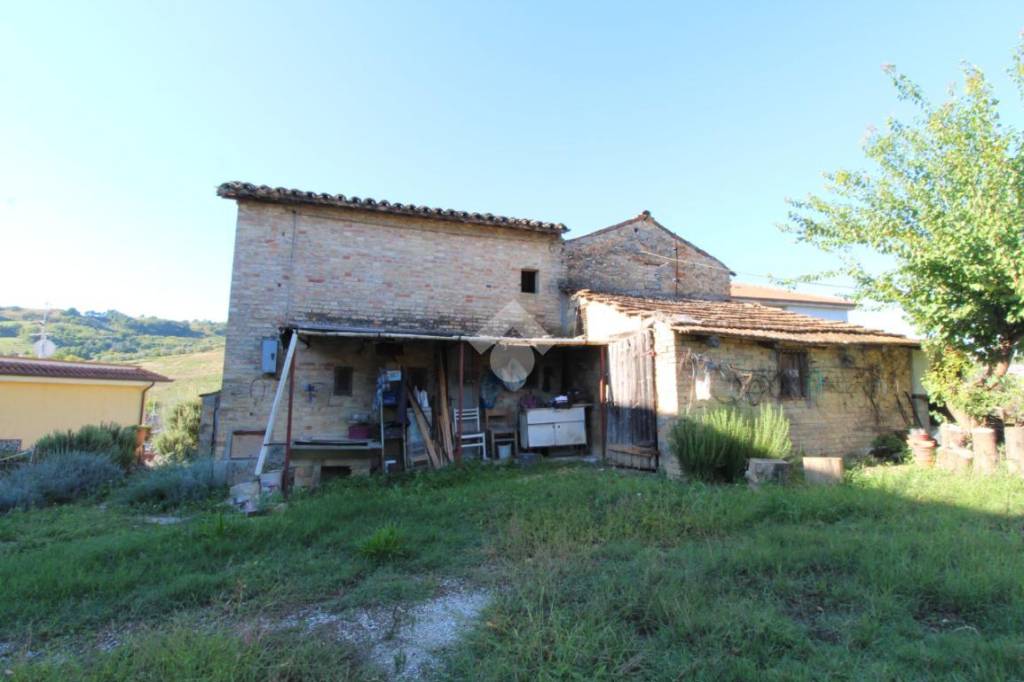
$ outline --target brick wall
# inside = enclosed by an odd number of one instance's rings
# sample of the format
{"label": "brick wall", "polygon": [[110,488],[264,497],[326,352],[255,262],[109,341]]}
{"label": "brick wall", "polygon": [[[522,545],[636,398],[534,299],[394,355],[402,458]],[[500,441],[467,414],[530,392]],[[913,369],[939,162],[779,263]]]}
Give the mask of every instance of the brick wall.
{"label": "brick wall", "polygon": [[[633,220],[566,242],[564,249],[568,285],[573,289],[587,288],[603,292],[655,296],[694,296],[708,298],[729,298],[730,272],[721,263],[672,234],[645,213]],[[679,281],[676,283],[677,257]]]}
{"label": "brick wall", "polygon": [[[482,329],[504,334],[486,325],[496,317],[522,309],[538,326],[525,333],[563,335],[563,314],[561,242],[558,236],[508,228],[482,226],[325,207],[293,207],[239,200],[221,403],[217,437],[217,452],[222,454],[226,438],[234,430],[264,429],[277,381],[260,373],[260,339],[277,335],[280,326],[292,323],[319,323],[446,332],[474,333]],[[538,294],[521,294],[521,269],[538,270]],[[317,368],[300,366],[299,375],[310,375]]]}

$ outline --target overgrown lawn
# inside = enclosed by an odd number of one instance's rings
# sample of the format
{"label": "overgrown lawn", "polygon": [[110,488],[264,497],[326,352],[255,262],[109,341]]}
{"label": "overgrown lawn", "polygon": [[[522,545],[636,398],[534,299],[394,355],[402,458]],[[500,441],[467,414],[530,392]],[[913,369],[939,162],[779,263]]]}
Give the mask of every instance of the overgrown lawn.
{"label": "overgrown lawn", "polygon": [[[975,478],[890,466],[854,473],[843,487],[765,489],[678,483],[651,476],[579,466],[530,468],[494,468],[439,472],[398,482],[346,481],[292,501],[285,511],[247,519],[229,512],[201,511],[179,525],[153,526],[125,507],[72,506],[0,516],[0,643],[45,652],[74,649],[73,656],[15,663],[15,674],[31,679],[173,676],[175,650],[188,671],[220,670],[217,656],[244,655],[251,643],[231,624],[313,603],[335,610],[426,599],[447,579],[488,586],[495,596],[477,625],[445,658],[440,676],[452,679],[1014,679],[1024,675],[1024,480],[1007,476]],[[333,679],[325,671],[334,667],[350,676],[375,674],[359,664],[359,652],[312,643],[302,650],[309,665],[273,669],[260,679]],[[140,633],[131,650],[171,653],[129,656],[123,646],[104,653],[75,647],[80,641],[119,627]],[[208,624],[185,637],[181,622]]]}

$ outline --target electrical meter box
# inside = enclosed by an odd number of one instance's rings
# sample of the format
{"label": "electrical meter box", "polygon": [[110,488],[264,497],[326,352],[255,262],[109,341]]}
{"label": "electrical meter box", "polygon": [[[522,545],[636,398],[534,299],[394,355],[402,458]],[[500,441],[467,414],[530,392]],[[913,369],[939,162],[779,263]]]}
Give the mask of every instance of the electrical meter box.
{"label": "electrical meter box", "polygon": [[261,340],[261,369],[264,374],[276,374],[277,370],[278,354],[278,342],[276,338],[270,337],[266,337]]}

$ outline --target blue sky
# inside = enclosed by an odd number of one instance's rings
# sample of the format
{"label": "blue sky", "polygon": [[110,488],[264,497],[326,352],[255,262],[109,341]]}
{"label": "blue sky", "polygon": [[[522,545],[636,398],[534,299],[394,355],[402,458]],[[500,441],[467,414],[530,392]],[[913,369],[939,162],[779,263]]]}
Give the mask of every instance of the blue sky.
{"label": "blue sky", "polygon": [[1021,105],[1004,74],[1024,21],[1020,2],[531,3],[527,2],[205,3],[9,3],[0,14],[0,252],[0,304],[119,310],[178,318],[226,318],[235,206],[214,196],[220,181],[239,180],[565,222],[576,236],[650,209],[658,220],[723,260],[746,281],[767,283],[754,275],[794,276],[829,267],[830,261],[775,229],[786,213],[785,199],[819,189],[823,170],[863,165],[859,146],[867,128],[900,110],[880,65],[893,62],[940,99],[966,59],[978,65],[995,81],[1009,120],[1020,121]]}

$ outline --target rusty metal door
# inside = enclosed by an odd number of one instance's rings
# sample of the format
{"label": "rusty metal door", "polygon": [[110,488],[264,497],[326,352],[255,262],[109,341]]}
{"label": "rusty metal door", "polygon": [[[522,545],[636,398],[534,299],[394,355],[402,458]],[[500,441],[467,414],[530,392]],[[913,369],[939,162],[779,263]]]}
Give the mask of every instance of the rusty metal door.
{"label": "rusty metal door", "polygon": [[608,344],[608,399],[607,403],[608,421],[608,450],[615,458],[628,466],[646,469],[657,469],[657,434],[653,332],[645,330],[631,336]]}

